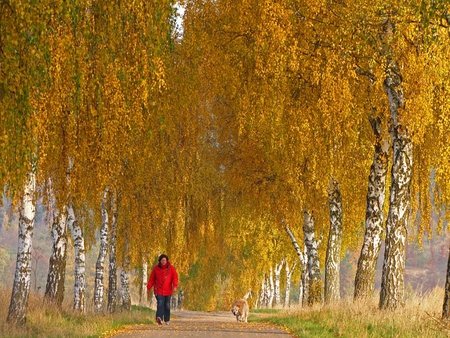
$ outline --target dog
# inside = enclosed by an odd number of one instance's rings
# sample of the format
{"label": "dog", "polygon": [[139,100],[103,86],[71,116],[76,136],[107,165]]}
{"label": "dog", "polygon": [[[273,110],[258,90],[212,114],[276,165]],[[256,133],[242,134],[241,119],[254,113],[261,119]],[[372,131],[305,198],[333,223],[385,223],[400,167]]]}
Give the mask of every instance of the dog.
{"label": "dog", "polygon": [[236,318],[237,322],[247,322],[247,320],[249,312],[249,306],[247,300],[251,295],[251,290],[248,290],[246,294],[242,298],[235,301],[232,306],[231,311]]}

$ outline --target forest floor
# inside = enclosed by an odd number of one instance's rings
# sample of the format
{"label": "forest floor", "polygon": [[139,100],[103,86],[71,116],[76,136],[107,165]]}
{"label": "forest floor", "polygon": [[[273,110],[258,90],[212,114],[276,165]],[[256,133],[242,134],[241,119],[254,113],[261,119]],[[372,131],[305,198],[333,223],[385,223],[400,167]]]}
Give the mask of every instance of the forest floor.
{"label": "forest floor", "polygon": [[[182,337],[198,337],[202,338],[211,337],[219,338],[230,337],[245,337],[254,338],[258,337],[267,338],[287,338],[293,336],[273,324],[257,322],[253,323],[238,323],[231,312],[211,312],[189,311],[180,310],[182,311],[172,311],[172,316],[170,325],[133,325],[124,328],[109,337],[119,338]],[[264,316],[264,314],[255,314],[258,316]]]}

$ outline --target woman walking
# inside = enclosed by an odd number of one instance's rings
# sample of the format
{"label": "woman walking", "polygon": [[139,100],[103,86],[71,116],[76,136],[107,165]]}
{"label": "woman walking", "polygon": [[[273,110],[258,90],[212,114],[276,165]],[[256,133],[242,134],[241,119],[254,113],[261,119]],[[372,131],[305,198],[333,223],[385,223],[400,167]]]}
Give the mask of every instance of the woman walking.
{"label": "woman walking", "polygon": [[178,286],[178,275],[176,269],[169,263],[169,259],[167,255],[163,254],[158,257],[158,264],[153,268],[147,286],[147,292],[149,293],[151,288],[154,287],[154,292],[157,302],[156,321],[161,325],[163,321],[168,325],[170,321],[170,307],[172,295]]}

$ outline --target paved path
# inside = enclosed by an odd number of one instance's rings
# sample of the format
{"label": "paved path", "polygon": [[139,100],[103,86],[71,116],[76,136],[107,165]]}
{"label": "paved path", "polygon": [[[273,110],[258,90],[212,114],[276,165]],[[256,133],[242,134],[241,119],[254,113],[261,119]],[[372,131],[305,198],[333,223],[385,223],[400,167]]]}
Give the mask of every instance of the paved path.
{"label": "paved path", "polygon": [[235,318],[231,313],[225,312],[208,312],[186,311],[173,311],[170,325],[136,325],[130,326],[111,337],[118,338],[144,338],[175,337],[196,337],[207,338],[245,337],[254,338],[258,337],[265,338],[287,338],[292,336],[284,331],[273,325],[265,323],[237,323]]}

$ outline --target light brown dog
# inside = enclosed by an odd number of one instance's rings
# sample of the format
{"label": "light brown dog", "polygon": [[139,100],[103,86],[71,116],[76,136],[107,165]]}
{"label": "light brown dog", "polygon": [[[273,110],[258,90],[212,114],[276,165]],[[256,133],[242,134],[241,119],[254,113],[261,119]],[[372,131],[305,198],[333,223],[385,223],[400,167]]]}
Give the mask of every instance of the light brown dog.
{"label": "light brown dog", "polygon": [[248,290],[244,297],[235,301],[231,309],[231,312],[236,316],[236,320],[239,322],[247,322],[247,318],[249,313],[249,306],[247,300],[251,295],[251,290]]}

